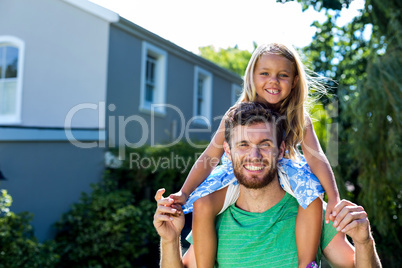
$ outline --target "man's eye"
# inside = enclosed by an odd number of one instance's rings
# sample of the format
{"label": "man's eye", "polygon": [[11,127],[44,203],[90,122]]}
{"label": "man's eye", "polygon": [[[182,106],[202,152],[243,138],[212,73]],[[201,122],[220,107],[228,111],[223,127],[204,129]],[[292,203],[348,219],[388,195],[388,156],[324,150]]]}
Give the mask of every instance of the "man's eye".
{"label": "man's eye", "polygon": [[243,147],[245,147],[249,145],[245,143],[244,143],[243,143],[238,146]]}
{"label": "man's eye", "polygon": [[264,143],[259,146],[265,148],[267,147],[270,147],[270,144],[268,143]]}

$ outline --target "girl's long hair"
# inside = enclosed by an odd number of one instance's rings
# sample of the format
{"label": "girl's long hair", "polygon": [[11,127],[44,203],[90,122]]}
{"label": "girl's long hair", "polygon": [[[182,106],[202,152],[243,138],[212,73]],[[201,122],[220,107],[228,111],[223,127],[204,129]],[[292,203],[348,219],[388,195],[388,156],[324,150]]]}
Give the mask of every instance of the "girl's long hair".
{"label": "girl's long hair", "polygon": [[280,113],[281,116],[285,117],[287,126],[285,138],[285,145],[288,157],[295,160],[299,155],[298,146],[303,140],[304,136],[306,116],[308,115],[307,106],[312,100],[309,96],[309,87],[314,87],[316,91],[325,93],[325,87],[312,77],[307,74],[304,65],[295,49],[291,46],[286,46],[285,44],[273,43],[258,46],[252,55],[245,72],[244,83],[244,89],[242,94],[239,98],[237,102],[252,101],[257,101],[257,95],[253,78],[256,63],[260,59],[262,55],[271,54],[282,56],[291,61],[296,70],[295,75],[299,75],[299,79],[295,87],[292,89],[290,94],[282,101],[274,107],[276,111]]}

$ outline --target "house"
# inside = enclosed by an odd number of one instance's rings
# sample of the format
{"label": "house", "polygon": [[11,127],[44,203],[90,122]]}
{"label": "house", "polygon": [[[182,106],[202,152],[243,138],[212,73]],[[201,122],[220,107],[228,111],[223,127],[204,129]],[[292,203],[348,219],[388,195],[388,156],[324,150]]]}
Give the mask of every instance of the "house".
{"label": "house", "polygon": [[242,78],[152,33],[108,10],[86,0],[0,0],[0,171],[7,180],[1,181],[0,188],[7,189],[13,198],[12,211],[17,212],[28,211],[34,214],[33,224],[36,236],[42,241],[55,235],[52,226],[73,203],[78,201],[81,193],[90,191],[90,184],[99,181],[105,166],[105,156],[109,148],[121,147],[122,154],[125,147],[137,147],[145,144],[172,143],[183,139],[190,142],[210,139],[219,124],[219,118],[234,102],[241,89]]}

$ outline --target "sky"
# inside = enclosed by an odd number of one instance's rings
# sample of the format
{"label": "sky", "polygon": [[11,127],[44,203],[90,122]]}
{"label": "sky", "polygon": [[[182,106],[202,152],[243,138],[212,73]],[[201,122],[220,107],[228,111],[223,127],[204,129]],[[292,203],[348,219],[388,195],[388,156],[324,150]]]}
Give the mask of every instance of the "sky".
{"label": "sky", "polygon": [[[312,22],[316,20],[322,22],[326,20],[323,12],[319,13],[311,8],[303,12],[300,4],[296,2],[289,2],[285,4],[278,3],[274,0],[205,0],[201,1],[191,0],[90,0],[90,1],[113,11],[142,27],[198,55],[198,47],[212,45],[216,48],[226,48],[238,45],[239,49],[253,50],[253,40],[259,44],[276,41],[290,43],[297,47],[304,47],[310,43],[315,33],[315,27],[311,27]],[[360,14],[358,10],[364,7],[364,0],[355,0],[348,9],[343,9],[337,23],[341,26],[349,22],[354,17]]]}

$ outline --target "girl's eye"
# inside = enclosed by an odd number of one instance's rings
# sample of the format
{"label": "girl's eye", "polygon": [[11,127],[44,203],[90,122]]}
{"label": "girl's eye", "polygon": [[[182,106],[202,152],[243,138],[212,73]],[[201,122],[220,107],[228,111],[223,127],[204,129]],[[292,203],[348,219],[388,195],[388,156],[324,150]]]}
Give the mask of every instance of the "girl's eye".
{"label": "girl's eye", "polygon": [[263,72],[263,73],[260,74],[264,76],[268,75],[268,73],[267,72]]}
{"label": "girl's eye", "polygon": [[280,77],[285,77],[283,78],[290,77],[286,74],[280,74]]}

